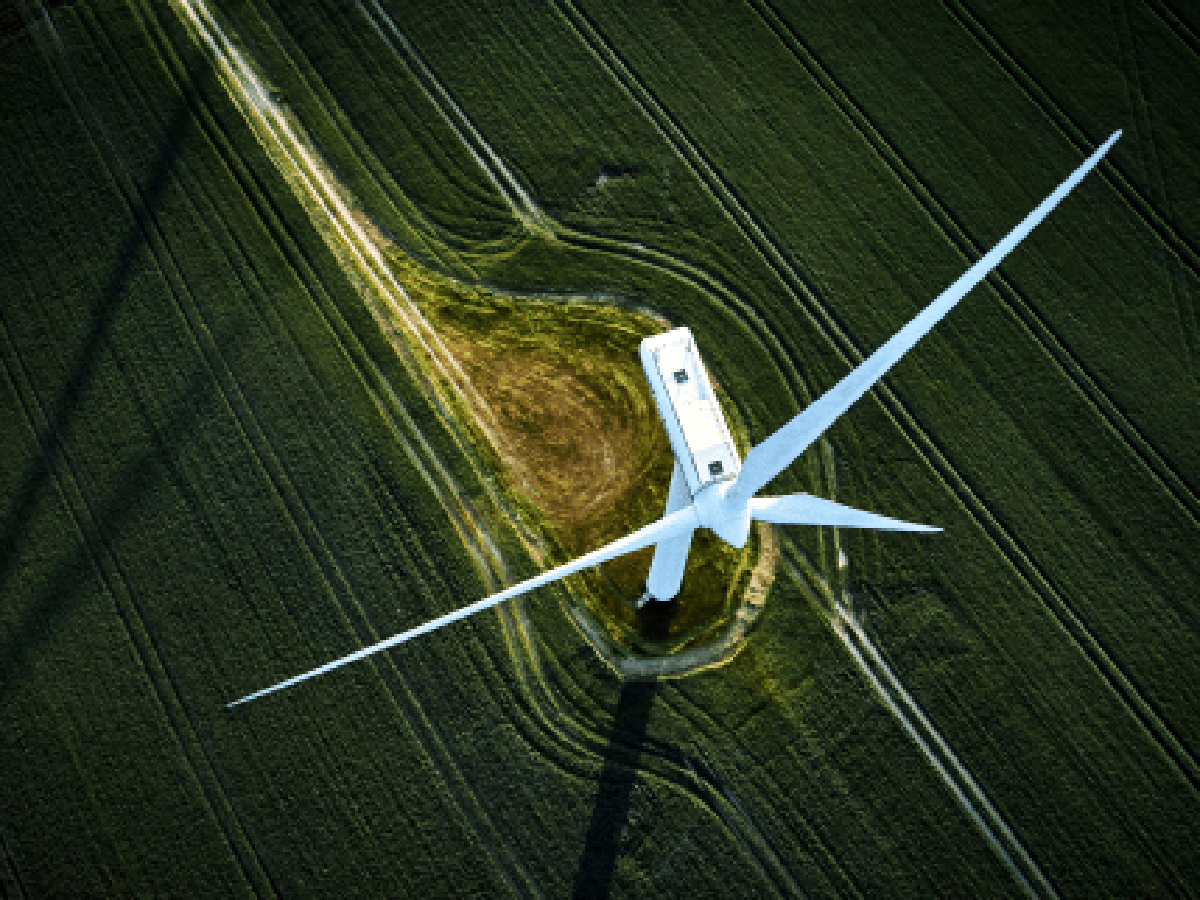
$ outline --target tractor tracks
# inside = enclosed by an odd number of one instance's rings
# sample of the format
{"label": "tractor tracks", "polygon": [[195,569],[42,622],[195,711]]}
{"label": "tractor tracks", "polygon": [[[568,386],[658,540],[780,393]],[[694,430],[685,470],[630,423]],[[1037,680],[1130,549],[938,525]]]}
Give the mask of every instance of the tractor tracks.
{"label": "tractor tracks", "polygon": [[[46,407],[4,324],[0,319],[0,358],[17,390],[29,424],[51,461],[48,468],[88,555],[92,559],[156,699],[209,808],[249,886],[259,896],[277,896],[281,891],[230,795],[194,709],[186,702],[179,677],[165,658],[104,527],[104,516],[99,514],[70,451],[57,432],[62,422],[47,415]],[[135,231],[129,242],[143,241],[166,281],[171,282],[172,260],[146,197],[125,170],[114,144],[76,77],[66,47],[47,10],[38,3],[41,19],[32,28],[40,49],[63,94],[92,143],[115,189],[128,209]],[[164,159],[147,193],[152,198],[160,192],[167,175]]]}
{"label": "tractor tracks", "polygon": [[[1081,153],[1090,145],[1083,129],[1072,115],[1044,89],[1037,79],[962,0],[941,0],[957,23],[1025,95]],[[1114,9],[1117,54],[1130,62],[1117,68],[1123,73],[1135,135],[1144,135],[1148,158],[1147,177],[1156,179],[1163,203],[1170,206],[1167,190],[1167,174],[1163,166],[1137,57],[1147,52],[1132,26],[1130,0],[1119,0],[1119,13]],[[1179,270],[1200,278],[1200,252],[1194,242],[1176,230],[1165,213],[1121,171],[1111,155],[1097,167],[1097,175],[1115,189],[1134,214],[1159,240],[1175,258]],[[1162,0],[1144,0],[1147,9],[1196,55],[1200,55],[1200,37]],[[1183,316],[1192,319],[1185,290],[1172,272],[1168,283]],[[1194,354],[1194,337],[1187,335],[1189,353]],[[1195,494],[1191,491],[1192,504],[1189,508],[1195,518]]]}
{"label": "tractor tracks", "polygon": [[1058,897],[1056,891],[979,785],[906,689],[875,646],[845,602],[840,602],[829,587],[809,567],[789,541],[783,557],[786,570],[827,616],[833,629],[877,694],[949,789],[960,807],[979,831],[1024,892],[1031,897]]}
{"label": "tractor tracks", "polygon": [[757,311],[718,278],[691,263],[642,244],[577,231],[556,221],[538,207],[518,178],[482,136],[422,58],[414,45],[398,28],[376,0],[366,0],[371,9],[359,0],[359,6],[377,32],[406,65],[423,91],[482,168],[519,221],[536,223],[530,227],[572,246],[621,256],[641,265],[663,272],[720,301],[727,308],[735,311],[753,331],[762,348],[797,394],[807,397],[808,393],[794,362]]}
{"label": "tractor tracks", "polygon": [[[890,416],[990,537],[1022,579],[1054,614],[1104,678],[1193,784],[1198,780],[1195,762],[1075,615],[1017,540],[998,522],[887,386],[876,387]],[[671,117],[606,43],[592,24],[567,0],[559,0],[558,7],[574,30],[689,167],[706,190],[717,201],[848,363],[856,364],[862,357],[815,295],[783,257],[748,210],[741,204]],[[718,280],[680,260],[639,245],[579,233],[546,220],[554,237],[578,246],[617,253],[668,272],[721,299],[750,325],[785,375],[804,392],[793,361],[754,309]],[[982,799],[970,816],[978,824],[991,820],[992,843],[1025,890],[1053,896],[1053,888],[956,759],[934,763],[942,772],[957,772],[955,794],[962,797],[974,790]],[[443,116],[463,142],[476,145],[471,150],[520,219],[529,195],[468,120],[458,105],[437,104]],[[409,62],[430,99],[449,96],[426,65]],[[963,231],[936,203],[930,213],[940,211],[948,233],[966,241]],[[862,664],[877,656],[864,648],[857,652]],[[924,740],[927,747],[945,747],[940,736]],[[869,673],[869,679],[881,686],[892,681]],[[845,640],[856,631],[842,627],[840,634]],[[415,48],[406,40],[402,46],[415,56]],[[929,192],[912,176],[927,197]]]}
{"label": "tractor tracks", "polygon": [[[416,81],[481,167],[518,219],[527,227],[573,246],[622,256],[667,273],[734,309],[741,309],[745,318],[756,319],[756,314],[727,287],[701,269],[657,251],[625,241],[583,234],[561,225],[540,210],[520,181],[474,126],[421,56],[376,0],[359,0],[359,7],[384,42],[404,62]],[[559,696],[537,643],[527,638],[536,632],[523,604],[504,604],[499,609],[516,674],[524,688],[512,694],[530,706],[529,713],[541,732],[525,736],[567,772],[577,771],[579,759],[596,759],[611,751],[611,741],[579,718],[567,699]],[[690,794],[736,837],[751,864],[786,897],[802,893],[791,872],[766,835],[746,813],[713,767],[697,751],[695,756],[651,741],[637,748],[648,772]],[[824,876],[843,889],[855,893],[844,873],[825,871]],[[765,352],[782,352],[763,323],[758,322],[760,335],[766,338]],[[821,844],[821,836],[806,825],[809,840]],[[791,370],[790,361],[780,356],[780,370]],[[769,795],[778,796],[781,790],[776,785]],[[802,393],[803,385],[793,385]]]}
{"label": "tractor tracks", "polygon": [[[576,776],[588,763],[611,755],[617,746],[638,756],[637,769],[688,794],[736,839],[746,861],[783,896],[802,896],[802,892],[789,868],[768,837],[744,811],[718,773],[705,763],[697,746],[692,754],[644,735],[633,739],[605,734],[588,719],[605,712],[597,708],[588,713],[554,684],[564,673],[551,671],[557,664],[552,655],[547,660],[539,643],[526,637],[537,633],[524,606],[503,604],[498,608],[503,616],[514,672],[521,687],[510,693],[523,704],[528,704],[541,732],[525,738],[560,769]],[[819,842],[821,838],[810,830],[809,838]]]}
{"label": "tractor tracks", "polygon": [[[1094,146],[1083,129],[1068,112],[1064,110],[961,0],[941,0],[948,12],[976,41],[989,57],[993,59],[1081,154],[1090,153]],[[1200,276],[1200,251],[1185,237],[1177,232],[1166,218],[1110,160],[1106,158],[1097,167],[1097,174],[1112,186],[1138,216],[1194,275]],[[1148,5],[1157,12],[1159,4],[1148,0]],[[1169,26],[1171,21],[1164,17]]]}
{"label": "tractor tracks", "polygon": [[356,0],[359,8],[380,37],[413,71],[430,101],[459,135],[464,145],[510,207],[517,218],[528,228],[553,236],[555,230],[552,222],[537,206],[528,192],[482,137],[451,96],[429,68],[412,43],[398,28],[377,0],[367,0],[369,10],[362,0]]}
{"label": "tractor tracks", "polygon": [[[560,768],[576,777],[587,769],[587,762],[602,757],[609,745],[602,735],[564,712],[536,656],[539,651],[527,637],[533,630],[520,604],[506,604],[500,609],[503,632],[524,690],[512,691],[497,678],[487,679],[493,691],[506,695],[525,713],[514,720],[524,739]],[[490,582],[506,575],[505,563],[473,505],[463,501],[460,489],[379,372],[370,392],[420,473],[444,504],[474,559]],[[535,897],[541,891],[494,826],[453,759],[404,688],[385,678],[402,715],[418,730],[427,753],[448,782],[462,814],[469,821],[503,871],[514,894]],[[276,163],[294,167],[300,175],[293,181],[316,199],[317,213],[330,219],[341,219],[335,193],[310,170],[312,162],[293,129],[274,122],[269,98],[254,86],[251,70],[242,59],[228,59],[231,93],[244,95],[243,113],[263,119],[270,137],[286,151],[274,156]],[[640,748],[658,761],[652,764],[655,775],[695,795],[747,848],[748,858],[783,895],[797,894],[785,868],[753,832],[740,827],[736,812],[719,792],[661,750]],[[235,52],[232,44],[216,32],[216,23],[198,3],[181,0],[189,5],[180,8],[202,37],[210,30],[209,47],[219,58]],[[385,282],[373,285],[376,292],[399,290],[380,268],[377,277]],[[365,267],[364,248],[354,255],[353,266]],[[358,603],[353,597],[339,597],[344,609]],[[382,660],[379,667],[390,670],[390,660]],[[483,655],[490,658],[489,648],[482,647]]]}
{"label": "tractor tracks", "polygon": [[[541,212],[515,176],[489,147],[420,59],[409,42],[403,39],[375,0],[358,3],[380,37],[409,62],[417,80],[513,210],[514,216],[526,225],[564,241],[629,256],[642,264],[657,266],[722,299],[753,328],[770,356],[795,385],[799,383],[795,362],[774,337],[757,312],[720,281],[682,261],[634,244],[574,232],[553,223]],[[1195,786],[1197,782],[1196,763],[1079,620],[1019,543],[994,517],[887,386],[882,383],[875,389],[887,412],[1005,556],[1012,567],[1052,611],[1112,687]],[[568,0],[559,0],[557,5],[566,20],[674,149],[781,281],[846,362],[856,364],[863,357],[813,291],[780,252],[765,231],[663,107],[612,50],[588,19]],[[948,212],[941,210],[945,233],[969,256],[973,247]],[[560,741],[579,750],[578,737],[560,733]],[[1024,884],[1037,883],[1037,876],[1025,867]],[[531,679],[549,690],[540,675]],[[1009,857],[1019,859],[1021,854],[1010,848]],[[1090,379],[1080,365],[1081,377]]]}
{"label": "tractor tracks", "polygon": [[[987,535],[1028,588],[1036,594],[1122,702],[1157,743],[1195,790],[1200,790],[1200,765],[1165,721],[1137,689],[1054,586],[1046,574],[1012,532],[996,518],[884,379],[872,389],[885,411],[944,484]],[[555,0],[555,4],[571,27],[705,187],[783,284],[787,291],[849,368],[857,365],[865,358],[812,288],[783,255],[760,224],[669,113],[604,38],[590,19],[569,0]]]}
{"label": "tractor tracks", "polygon": [[[612,743],[600,732],[570,714],[562,705],[538,656],[540,649],[528,638],[534,631],[522,604],[514,603],[499,608],[504,635],[522,690],[512,690],[497,678],[486,679],[492,691],[506,696],[524,715],[514,717],[514,725],[527,743],[564,771],[576,777],[587,770],[588,762],[603,757]],[[368,379],[372,396],[421,475],[442,502],[487,580],[506,579],[506,565],[473,504],[462,497],[460,489],[380,372]],[[514,894],[536,896],[540,890],[490,821],[487,812],[461,774],[451,754],[425,720],[402,684],[392,684],[390,659],[379,663],[402,715],[418,730],[427,753],[447,780],[460,809],[502,869]],[[723,792],[663,747],[639,747],[653,775],[691,794],[738,839],[752,865],[783,895],[794,896],[799,893],[787,869],[760,835],[739,817],[737,809],[727,801]],[[293,182],[317,199],[316,212],[331,219],[341,219],[335,193],[310,170],[312,163],[293,128],[282,126],[268,130],[287,152],[274,156],[276,163],[295,167],[300,176]],[[249,109],[243,106],[243,113],[269,121],[274,118],[266,92],[255,90],[251,70],[244,60],[227,60],[234,72],[232,93],[244,93]],[[196,0],[181,0],[192,13],[193,26],[218,27]],[[214,33],[209,47],[215,53],[234,53],[232,43]],[[354,596],[338,598],[359,627]],[[390,280],[372,286],[376,292],[401,289]],[[365,247],[355,254],[351,265],[364,268]],[[481,656],[491,658],[490,647],[480,646]]]}
{"label": "tractor tracks", "polygon": [[1187,22],[1181,17],[1163,0],[1144,0],[1145,4],[1195,55],[1200,56],[1200,38]]}
{"label": "tractor tracks", "polygon": [[[961,0],[942,0],[949,14],[986,54],[1080,153],[1087,153],[1091,143],[1075,118],[1063,108],[975,13]],[[1200,249],[1172,225],[1168,216],[1127,177],[1110,156],[1097,167],[1096,174],[1113,188],[1138,220],[1152,232],[1177,262],[1180,270],[1200,279]],[[1121,67],[1129,96],[1129,105],[1137,133],[1145,136],[1145,144],[1157,171],[1147,173],[1149,177],[1156,177],[1166,204],[1166,174],[1162,166],[1137,61],[1140,39],[1131,29],[1129,0],[1122,0],[1116,31],[1117,52],[1122,57],[1129,57],[1132,64]],[[1200,520],[1200,505],[1195,492],[1168,466],[1145,456],[1146,451],[1157,457],[1157,449],[1148,443],[1142,448],[1133,448],[1154,471],[1164,479],[1172,494],[1184,504],[1194,522]],[[1200,53],[1200,42],[1193,31],[1160,0],[1146,0],[1146,7],[1194,53]],[[1178,278],[1173,275],[1167,280],[1178,307],[1186,308]],[[1114,425],[1123,436],[1127,433],[1117,420]],[[1193,347],[1193,340],[1188,339],[1189,349]]]}

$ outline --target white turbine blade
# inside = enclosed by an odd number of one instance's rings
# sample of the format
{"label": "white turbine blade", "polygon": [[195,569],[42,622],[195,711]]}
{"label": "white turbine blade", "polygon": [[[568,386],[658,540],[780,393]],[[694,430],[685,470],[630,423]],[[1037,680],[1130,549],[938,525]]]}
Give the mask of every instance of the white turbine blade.
{"label": "white turbine blade", "polygon": [[751,514],[754,519],[779,524],[808,524],[840,527],[922,532],[939,532],[940,528],[897,520],[803,493],[779,497],[755,498],[750,501]]}
{"label": "white turbine blade", "polygon": [[[657,600],[669,600],[678,593],[689,554],[693,531],[688,531],[667,539],[662,539],[657,543],[646,583],[646,591]],[[690,503],[691,499],[681,462],[675,461],[666,507],[667,515]]]}
{"label": "white turbine blade", "polygon": [[688,506],[580,558],[513,586],[505,590],[441,617],[325,664],[312,670],[246,696],[226,705],[232,707],[299,683],[370,655],[397,645],[515,597],[584,569],[648,546],[683,533],[690,533],[698,524],[694,507]]}
{"label": "white turbine blade", "polygon": [[743,461],[735,491],[739,497],[751,497],[792,462],[842,414],[868,390],[967,293],[989,274],[1013,248],[1031,232],[1100,160],[1121,134],[1119,129],[1016,227],[919,314],[861,364],[801,413],[761,443],[750,450]]}
{"label": "white turbine blade", "polygon": [[656,548],[646,583],[646,591],[656,600],[663,601],[670,600],[678,594],[686,567],[693,535],[691,530],[667,541],[660,541]]}

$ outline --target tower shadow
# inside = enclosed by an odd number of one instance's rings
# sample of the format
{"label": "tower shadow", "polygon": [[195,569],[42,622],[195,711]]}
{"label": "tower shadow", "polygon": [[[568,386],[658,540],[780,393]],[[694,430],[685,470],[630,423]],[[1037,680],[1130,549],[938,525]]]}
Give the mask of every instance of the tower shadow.
{"label": "tower shadow", "polygon": [[580,866],[577,872],[572,896],[578,900],[591,900],[608,897],[621,849],[621,840],[628,817],[633,789],[637,776],[637,766],[646,736],[646,729],[657,686],[654,682],[625,682],[622,686],[599,781],[599,786],[588,830]]}

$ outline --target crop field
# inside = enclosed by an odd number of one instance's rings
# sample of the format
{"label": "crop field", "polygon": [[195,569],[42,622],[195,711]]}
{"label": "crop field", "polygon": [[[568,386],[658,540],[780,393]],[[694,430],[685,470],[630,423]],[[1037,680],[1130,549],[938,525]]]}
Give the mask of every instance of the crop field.
{"label": "crop field", "polygon": [[[0,897],[687,896],[1188,896],[1200,894],[1200,555],[1200,122],[1191,97],[1200,74],[1200,16],[1173,0],[1126,0],[1082,13],[1071,3],[593,0],[441,0],[21,0],[0,10]],[[937,536],[765,525],[742,553],[699,535],[674,620],[656,635],[629,608],[650,561],[645,552],[532,594],[352,666],[232,710],[229,701],[459,607],[654,520],[664,504],[672,460],[635,356],[641,337],[684,324],[693,330],[742,451],[772,433],[906,323],[1119,127],[1125,136],[1050,218],[767,491],[805,491],[945,530]]]}

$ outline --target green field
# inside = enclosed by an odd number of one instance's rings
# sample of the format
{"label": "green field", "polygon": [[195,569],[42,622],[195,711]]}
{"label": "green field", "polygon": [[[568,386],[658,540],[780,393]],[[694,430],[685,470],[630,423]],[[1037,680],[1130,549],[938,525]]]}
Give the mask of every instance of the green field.
{"label": "green field", "polygon": [[[255,100],[200,39],[181,2],[21,2],[0,9],[0,895],[7,896],[1185,896],[1200,893],[1193,827],[1200,813],[1200,526],[1197,355],[1200,338],[1200,127],[1190,96],[1200,71],[1200,16],[1167,0],[1120,4],[1081,14],[1068,2],[729,2],[214,0],[205,8],[269,91]],[[665,493],[662,442],[632,380],[638,329],[690,326],[738,430],[760,441],[880,344],[1002,236],[1115,128],[1125,137],[1043,226],[769,490],[805,490],[945,530],[936,537],[781,527],[779,564],[762,613],[730,663],[679,679],[620,681],[571,618],[603,589],[602,579],[549,588],[360,664],[231,711],[228,701],[472,601],[655,512]],[[597,525],[521,481],[469,399],[390,306],[385,281],[406,290],[475,382],[512,401],[509,438],[534,458],[540,371],[568,374],[623,415],[591,425],[620,432],[652,486],[614,499]],[[736,572],[732,563],[688,576],[723,598]],[[299,148],[310,150],[337,191],[304,184]],[[334,233],[341,202],[367,230]]]}

